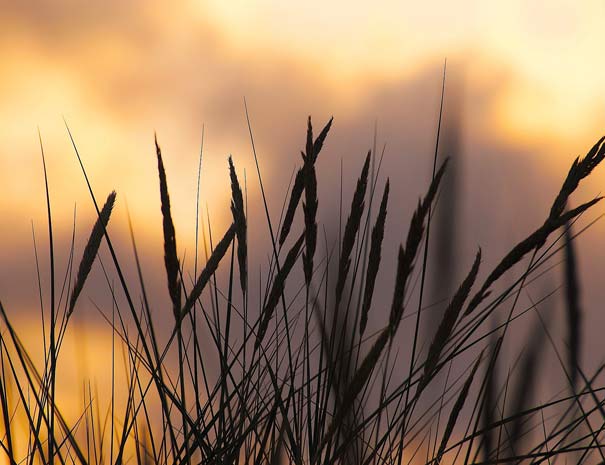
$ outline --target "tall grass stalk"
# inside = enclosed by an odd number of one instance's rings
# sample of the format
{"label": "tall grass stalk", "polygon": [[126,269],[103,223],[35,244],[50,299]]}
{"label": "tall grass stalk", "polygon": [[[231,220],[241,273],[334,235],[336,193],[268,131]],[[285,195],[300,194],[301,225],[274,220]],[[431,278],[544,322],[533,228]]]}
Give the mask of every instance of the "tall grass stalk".
{"label": "tall grass stalk", "polygon": [[[34,240],[44,338],[42,363],[20,338],[11,312],[0,302],[0,423],[4,428],[0,449],[10,464],[73,463],[267,464],[538,463],[571,460],[588,464],[602,461],[600,446],[605,422],[601,365],[588,374],[580,356],[584,335],[579,326],[587,314],[580,307],[580,282],[571,226],[599,203],[599,196],[572,208],[570,197],[605,157],[603,138],[582,158],[576,158],[540,225],[515,245],[490,269],[480,266],[487,249],[457,260],[472,264],[453,295],[432,305],[424,284],[431,263],[428,259],[430,226],[448,163],[433,157],[434,173],[395,244],[385,241],[389,216],[396,215],[392,191],[375,166],[375,141],[360,170],[341,235],[333,242],[324,230],[318,155],[324,148],[333,123],[331,118],[315,138],[310,116],[307,122],[304,150],[279,221],[272,218],[247,107],[246,117],[271,248],[268,267],[260,266],[248,240],[250,227],[246,180],[237,175],[236,159],[225,159],[225,185],[231,189],[231,222],[215,241],[216,229],[199,222],[202,154],[198,161],[193,270],[178,250],[164,156],[155,140],[163,246],[163,271],[171,309],[149,293],[145,275],[154,272],[148,256],[139,253],[130,216],[129,223],[136,281],[127,280],[125,257],[118,257],[110,232],[111,211],[120,206],[112,192],[101,208],[72,134],[68,131],[97,215],[76,272],[75,228],[62,286],[58,285],[49,178],[42,149],[48,227],[50,292],[44,291],[35,235]],[[95,385],[82,379],[83,401],[78,418],[67,418],[56,396],[62,385],[60,348],[72,321],[83,308],[87,289],[98,268],[105,282],[112,314],[93,302],[112,330],[110,403],[104,406]],[[527,286],[548,272],[559,253],[564,252],[565,346],[559,349],[546,324],[534,331],[517,363],[507,364],[501,353],[515,326],[555,296],[556,290],[522,309]],[[546,401],[537,395],[546,347],[538,333],[547,335],[568,383]],[[422,340],[419,329],[423,313],[438,307],[440,318],[429,340]],[[382,295],[382,276],[391,272],[394,282],[387,296]],[[396,255],[396,269],[384,269],[383,256]],[[377,212],[370,208],[376,188],[382,195]],[[117,381],[121,352],[125,381]],[[302,199],[301,222],[294,221]],[[447,370],[445,381],[436,375]]]}

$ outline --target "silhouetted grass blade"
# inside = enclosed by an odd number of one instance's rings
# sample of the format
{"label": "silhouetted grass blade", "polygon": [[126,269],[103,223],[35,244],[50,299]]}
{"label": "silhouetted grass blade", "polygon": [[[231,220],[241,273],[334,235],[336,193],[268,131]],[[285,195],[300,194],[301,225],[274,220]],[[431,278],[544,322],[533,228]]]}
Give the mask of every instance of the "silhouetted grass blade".
{"label": "silhouetted grass blade", "polygon": [[247,289],[247,223],[242,192],[233,163],[231,156],[229,158],[229,165],[232,195],[231,208],[235,226],[238,245],[237,252],[240,274],[240,284],[243,292],[245,293]]}
{"label": "silhouetted grass blade", "polygon": [[179,262],[177,254],[175,230],[171,214],[170,200],[168,190],[166,175],[160,148],[156,136],[155,140],[160,186],[161,208],[163,223],[164,245],[164,259],[168,285],[169,294],[173,305],[173,313],[176,319],[178,319],[181,306],[181,287],[179,275]]}
{"label": "silhouetted grass blade", "polygon": [[105,228],[107,227],[112,210],[115,202],[116,193],[111,191],[94,225],[85,248],[78,270],[75,282],[71,294],[67,318],[72,314],[77,300],[84,286],[86,280],[90,272],[101,243],[104,233]]}
{"label": "silhouetted grass blade", "polygon": [[360,321],[360,334],[363,335],[367,324],[368,316],[371,306],[375,283],[381,259],[382,241],[383,241],[387,210],[389,191],[389,182],[387,178],[384,190],[378,216],[372,232],[368,264],[365,280],[365,284]]}

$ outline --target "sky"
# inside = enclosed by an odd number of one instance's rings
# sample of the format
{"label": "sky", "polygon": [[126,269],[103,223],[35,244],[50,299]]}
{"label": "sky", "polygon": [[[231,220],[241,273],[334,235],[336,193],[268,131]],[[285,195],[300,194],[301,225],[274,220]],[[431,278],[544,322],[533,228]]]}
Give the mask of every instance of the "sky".
{"label": "sky", "polygon": [[[155,0],[146,2],[82,2],[63,0],[56,2],[6,2],[1,21],[2,76],[0,117],[3,126],[1,148],[6,168],[1,178],[9,193],[1,207],[35,212],[40,203],[24,178],[33,180],[34,170],[19,171],[40,159],[36,132],[39,127],[54,171],[64,173],[76,167],[65,133],[63,118],[71,125],[88,161],[88,167],[103,186],[108,178],[128,196],[133,208],[147,216],[154,212],[146,199],[151,187],[139,173],[152,165],[143,163],[154,130],[175,161],[175,177],[185,177],[184,170],[194,167],[203,125],[207,130],[207,173],[220,169],[212,159],[231,152],[235,155],[249,151],[243,119],[243,96],[247,97],[260,139],[269,135],[266,129],[283,120],[277,141],[266,144],[266,175],[271,177],[276,144],[294,138],[294,121],[301,122],[307,113],[325,117],[333,113],[337,120],[363,121],[368,128],[390,116],[373,102],[383,89],[404,88],[423,74],[438,82],[442,60],[449,57],[451,73],[460,70],[472,112],[469,131],[535,150],[535,157],[544,157],[545,148],[554,150],[557,167],[567,162],[571,153],[587,146],[598,135],[603,113],[605,67],[597,63],[603,47],[599,32],[605,6],[602,1],[573,2],[569,1],[457,2],[328,2],[184,2],[174,5]],[[58,203],[68,203],[79,196],[78,183],[60,188]],[[212,191],[225,190],[220,178],[210,175],[204,184]],[[438,84],[425,94],[425,105],[434,111]],[[400,117],[413,110],[401,100]]]}
{"label": "sky", "polygon": [[[195,226],[198,157],[203,138],[201,212],[218,232],[230,222],[227,156],[232,153],[239,172],[245,174],[251,211],[251,241],[259,246],[250,252],[259,266],[265,263],[268,240],[244,107],[246,99],[271,214],[277,217],[293,170],[300,162],[308,114],[318,128],[332,115],[335,123],[319,165],[320,214],[333,234],[341,161],[345,179],[355,179],[376,131],[379,148],[386,144],[381,181],[388,175],[400,201],[389,237],[396,242],[430,176],[444,62],[447,58],[445,125],[460,130],[460,222],[468,226],[460,236],[460,267],[467,267],[478,244],[488,248],[487,265],[532,229],[545,214],[573,158],[584,153],[605,131],[605,99],[602,28],[605,15],[604,0],[410,2],[406,1],[349,2],[308,0],[304,2],[218,0],[170,2],[157,0],[86,2],[71,0],[0,2],[0,212],[1,264],[0,291],[12,314],[26,321],[38,310],[31,224],[41,251],[47,243],[43,178],[38,131],[45,151],[57,239],[65,263],[76,210],[77,251],[81,249],[95,215],[65,125],[69,125],[97,195],[102,198],[114,188],[119,198],[112,222],[120,251],[130,260],[126,217],[129,212],[148,267],[161,269],[161,221],[153,139],[156,133],[164,154],[180,251],[190,251],[185,264],[191,265]],[[605,269],[605,255],[597,244],[604,227],[597,224],[579,247],[587,308],[603,299],[597,278]],[[583,201],[600,192],[604,174],[599,171],[574,200]],[[88,290],[91,299],[103,295],[101,282]],[[150,272],[148,278],[160,288],[164,277]],[[353,181],[343,184],[345,197],[352,192]],[[48,266],[46,255],[40,255],[41,267]],[[605,318],[592,311],[597,322],[605,323]],[[603,207],[584,221],[596,218]]]}

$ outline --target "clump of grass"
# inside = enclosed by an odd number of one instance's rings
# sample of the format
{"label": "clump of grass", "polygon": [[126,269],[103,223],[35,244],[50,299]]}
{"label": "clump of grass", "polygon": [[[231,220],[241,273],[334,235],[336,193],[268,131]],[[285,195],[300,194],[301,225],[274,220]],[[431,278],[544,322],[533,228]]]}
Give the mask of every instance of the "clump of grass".
{"label": "clump of grass", "polygon": [[[469,301],[480,271],[481,248],[456,292],[446,302],[438,302],[442,316],[432,340],[420,341],[417,328],[412,339],[402,338],[400,329],[411,315],[409,301],[423,298],[413,284],[425,278],[426,257],[421,270],[416,265],[423,241],[427,256],[430,215],[439,206],[438,195],[449,161],[441,163],[413,213],[401,244],[384,243],[390,187],[387,179],[376,216],[370,207],[378,180],[368,151],[354,192],[341,244],[330,244],[326,237],[325,257],[318,252],[319,206],[316,162],[332,124],[331,118],[315,140],[309,117],[302,167],[297,171],[279,236],[275,236],[264,192],[263,200],[274,252],[266,272],[253,273],[256,267],[248,262],[248,211],[232,158],[228,158],[232,224],[216,243],[209,223],[203,246],[208,252],[201,273],[197,273],[197,239],[193,277],[187,286],[187,262],[179,262],[164,161],[156,139],[166,281],[174,317],[174,326],[158,330],[143,276],[144,268],[132,237],[142,307],[138,310],[106,228],[116,199],[113,191],[100,211],[83,254],[69,299],[65,299],[59,336],[52,335],[41,368],[32,359],[0,302],[4,330],[0,342],[0,418],[5,430],[0,446],[10,463],[170,463],[315,464],[476,463],[481,452],[485,463],[541,463],[577,454],[577,463],[592,463],[603,432],[590,426],[604,415],[599,395],[605,388],[597,384],[605,364],[588,378],[580,363],[582,338],[576,258],[571,243],[570,224],[599,201],[600,197],[569,209],[569,196],[605,157],[603,138],[582,159],[576,158],[542,225],[511,249],[490,272]],[[105,237],[121,287],[114,287],[108,266],[102,266],[112,307],[110,314],[98,306],[122,348],[126,382],[115,381],[115,353],[111,357],[112,395],[106,411],[87,388],[81,417],[71,425],[63,416],[54,394],[60,348],[67,325]],[[525,313],[516,309],[526,282],[537,278],[560,240],[545,245],[557,230],[565,225],[565,279],[568,331],[568,363],[561,362],[572,386],[572,396],[559,395],[542,403],[533,403],[543,351],[542,338],[534,335],[518,368],[514,363],[501,390],[497,383],[501,349],[511,325]],[[398,253],[389,315],[380,311],[385,299],[374,294],[383,254]],[[508,288],[497,292],[497,283],[530,252],[534,252],[528,269]],[[294,216],[302,198],[304,220],[285,256],[281,252],[294,226]],[[426,344],[426,355],[411,356],[409,373],[401,377],[401,352],[422,353],[421,345]],[[258,312],[249,311],[251,295],[259,278]],[[58,308],[53,288],[50,325],[54,329]],[[74,253],[71,248],[64,282],[70,284]],[[369,333],[369,317],[384,320],[375,333]],[[16,441],[16,418],[25,431],[25,439]],[[334,276],[330,273],[334,246],[339,247]],[[500,321],[500,310],[507,314],[502,323],[486,328],[485,320]],[[50,195],[47,188],[49,235],[52,231]],[[76,151],[93,199],[96,203],[80,154]],[[477,310],[491,293],[495,300]],[[446,381],[436,375],[447,366]],[[123,406],[116,399],[119,390],[125,399]],[[236,298],[238,281],[244,298]],[[509,378],[517,380],[509,395]],[[302,276],[295,270],[302,261]],[[50,272],[54,282],[54,260]]]}

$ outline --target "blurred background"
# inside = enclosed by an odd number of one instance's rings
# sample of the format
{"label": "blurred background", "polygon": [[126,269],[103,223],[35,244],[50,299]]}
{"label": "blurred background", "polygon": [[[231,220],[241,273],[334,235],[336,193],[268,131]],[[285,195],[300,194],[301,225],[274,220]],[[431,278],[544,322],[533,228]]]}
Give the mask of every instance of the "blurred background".
{"label": "blurred background", "polygon": [[[250,221],[250,273],[268,266],[269,239],[243,104],[246,98],[271,216],[277,221],[294,168],[300,165],[308,115],[312,116],[317,132],[334,115],[334,124],[318,163],[319,214],[328,237],[337,238],[340,178],[346,211],[367,150],[375,146],[384,157],[378,178],[379,193],[388,175],[392,184],[380,293],[389,302],[397,247],[403,239],[414,206],[430,181],[445,58],[448,64],[440,157],[452,156],[453,162],[435,219],[441,226],[433,236],[428,303],[445,298],[471,264],[477,246],[484,248],[484,272],[518,241],[542,223],[574,157],[584,154],[605,131],[605,47],[602,37],[605,3],[601,0],[411,2],[393,1],[360,2],[202,1],[0,1],[0,298],[32,347],[40,340],[41,329],[32,228],[36,236],[44,296],[48,298],[48,264],[45,196],[38,134],[40,130],[47,161],[59,270],[65,270],[75,217],[77,258],[80,254],[96,215],[65,127],[67,120],[99,199],[115,188],[119,196],[110,229],[133,283],[135,276],[127,226],[129,211],[158,318],[172,319],[164,282],[161,219],[153,136],[155,130],[164,155],[177,234],[177,244],[186,270],[193,270],[198,159],[203,138],[200,216],[219,238],[230,221],[227,157],[232,154],[241,179],[246,179]],[[108,367],[92,363],[111,351],[111,331],[94,306],[111,311],[111,300],[101,270],[96,266],[80,304],[62,356],[68,380],[84,372],[103,386]],[[578,240],[587,368],[601,362],[605,260],[602,222],[597,222]],[[553,268],[529,291],[535,299],[561,286],[561,266]],[[576,205],[602,192],[603,170],[599,169],[574,197]],[[542,308],[554,327],[565,323],[560,294]],[[579,220],[577,231],[604,212],[599,205]],[[64,383],[59,396],[79,395],[82,385]],[[521,338],[535,322],[531,312],[517,328]],[[379,329],[387,312],[369,324]]]}

